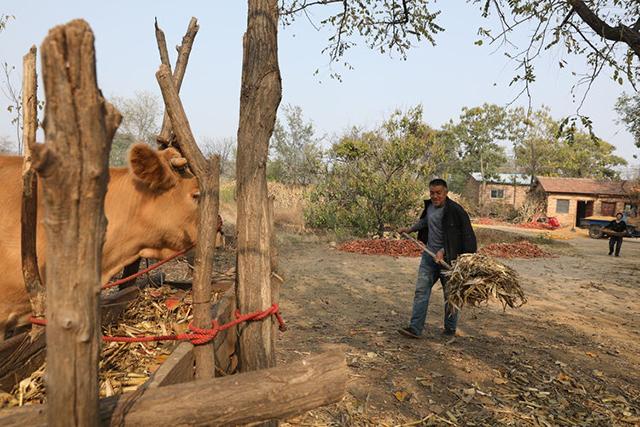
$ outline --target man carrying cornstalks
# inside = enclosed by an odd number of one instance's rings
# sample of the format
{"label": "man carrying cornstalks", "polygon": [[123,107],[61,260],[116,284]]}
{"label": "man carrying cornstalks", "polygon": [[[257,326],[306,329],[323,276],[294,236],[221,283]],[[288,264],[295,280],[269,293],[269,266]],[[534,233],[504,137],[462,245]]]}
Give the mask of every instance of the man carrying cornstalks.
{"label": "man carrying cornstalks", "polygon": [[615,256],[619,257],[621,247],[624,234],[626,233],[627,226],[625,221],[623,221],[623,215],[620,211],[616,215],[616,219],[610,222],[603,230],[604,233],[610,235],[609,244],[609,251],[608,255],[611,256],[614,252],[614,246],[615,248]]}
{"label": "man carrying cornstalks", "polygon": [[447,197],[448,191],[447,183],[442,179],[434,179],[429,183],[430,199],[425,201],[425,207],[418,222],[410,228],[398,229],[399,233],[410,233],[418,230],[418,237],[435,256],[435,260],[427,252],[423,252],[417,279],[411,319],[409,326],[397,330],[404,336],[412,338],[419,338],[424,328],[431,291],[433,286],[439,278],[442,284],[445,298],[444,335],[455,336],[459,312],[447,304],[447,294],[446,279],[442,273],[443,261],[450,263],[463,253],[475,253],[477,249],[476,237],[472,228],[468,214],[460,205]]}

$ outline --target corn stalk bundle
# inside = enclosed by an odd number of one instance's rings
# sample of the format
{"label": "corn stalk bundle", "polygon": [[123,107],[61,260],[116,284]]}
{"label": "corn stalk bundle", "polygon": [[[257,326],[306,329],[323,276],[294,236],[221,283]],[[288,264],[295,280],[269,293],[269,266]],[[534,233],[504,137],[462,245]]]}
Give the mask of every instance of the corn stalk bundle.
{"label": "corn stalk bundle", "polygon": [[447,286],[447,302],[458,310],[465,305],[478,306],[482,303],[487,303],[491,297],[498,299],[506,311],[506,307],[515,308],[522,306],[527,300],[520,286],[518,275],[512,268],[499,263],[492,258],[481,254],[462,254],[458,258],[452,269],[443,273],[448,277]]}

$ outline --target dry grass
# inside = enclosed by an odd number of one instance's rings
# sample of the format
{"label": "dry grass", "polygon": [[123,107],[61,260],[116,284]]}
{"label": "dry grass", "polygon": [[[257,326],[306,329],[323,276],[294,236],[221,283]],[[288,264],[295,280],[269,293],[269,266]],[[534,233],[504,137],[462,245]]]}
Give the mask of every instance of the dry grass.
{"label": "dry grass", "polygon": [[[274,223],[278,226],[297,232],[305,231],[304,215],[306,188],[301,186],[292,186],[270,181],[268,184],[269,195],[274,198]],[[223,181],[220,185],[221,214],[226,223],[235,224],[237,208],[235,196],[235,181]]]}
{"label": "dry grass", "polygon": [[457,309],[467,305],[477,306],[494,298],[501,302],[503,309],[507,307],[516,308],[526,303],[526,298],[520,286],[519,278],[515,270],[496,261],[491,257],[480,254],[464,254],[459,256],[452,270],[445,272],[449,279],[447,283],[447,301]]}

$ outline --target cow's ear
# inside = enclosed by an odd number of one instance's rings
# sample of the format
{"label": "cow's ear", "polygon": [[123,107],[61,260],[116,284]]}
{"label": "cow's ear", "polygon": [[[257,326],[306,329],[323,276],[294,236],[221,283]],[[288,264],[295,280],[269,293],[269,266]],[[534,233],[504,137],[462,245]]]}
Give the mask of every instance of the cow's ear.
{"label": "cow's ear", "polygon": [[146,144],[142,143],[132,145],[129,154],[129,161],[130,169],[134,176],[152,191],[160,192],[168,190],[176,184],[177,178],[172,171],[168,161],[155,150]]}

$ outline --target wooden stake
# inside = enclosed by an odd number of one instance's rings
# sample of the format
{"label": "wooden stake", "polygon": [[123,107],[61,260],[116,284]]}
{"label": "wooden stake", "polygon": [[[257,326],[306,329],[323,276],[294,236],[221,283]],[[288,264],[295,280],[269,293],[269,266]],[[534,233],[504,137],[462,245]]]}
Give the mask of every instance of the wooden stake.
{"label": "wooden stake", "polygon": [[[30,50],[23,58],[23,83],[22,94],[23,126],[23,168],[22,172],[23,186],[21,217],[21,252],[23,277],[30,300],[33,314],[37,317],[43,317],[45,313],[45,288],[39,273],[36,246],[37,212],[37,177],[32,165],[31,149],[36,145],[37,115],[37,98],[36,47],[32,46]],[[43,326],[32,326],[31,340],[36,340],[38,335],[43,332]]]}
{"label": "wooden stake", "polygon": [[98,418],[98,359],[100,344],[100,314],[98,308],[102,251],[106,222],[104,214],[104,200],[108,178],[108,161],[111,139],[120,121],[120,115],[103,98],[97,86],[93,32],[85,21],[75,20],[51,30],[42,45],[42,67],[46,99],[45,120],[45,145],[34,145],[33,164],[42,179],[45,206],[47,301],[47,374],[48,426],[96,425]]}
{"label": "wooden stake", "polygon": [[[156,76],[162,92],[166,110],[169,115],[180,149],[187,159],[190,168],[198,179],[200,195],[199,204],[199,218],[193,286],[194,326],[201,328],[211,328],[211,278],[213,270],[213,256],[215,249],[215,238],[217,227],[219,188],[220,161],[219,156],[214,156],[210,159],[206,159],[197,146],[188,121],[168,67],[162,64]],[[194,352],[196,363],[196,378],[201,379],[214,377],[215,364],[213,353],[213,343],[208,344],[196,346]]]}
{"label": "wooden stake", "polygon": [[[270,245],[271,241],[267,194],[266,169],[268,146],[274,127],[277,109],[281,99],[281,81],[277,56],[278,0],[250,0],[248,4],[248,22],[243,41],[243,65],[238,136],[237,169],[237,282],[238,308],[245,313],[266,309],[272,304],[270,256]],[[242,328],[239,340],[239,367],[241,372],[267,368],[275,365],[275,354],[272,336],[275,332],[273,321],[251,322]]]}
{"label": "wooden stake", "polygon": [[[132,404],[124,419],[124,425],[130,426],[203,425],[230,426],[247,424],[266,420],[290,417],[340,400],[345,393],[348,372],[343,351],[333,350],[276,368],[213,379],[196,381],[149,389],[137,401],[129,402],[131,393],[116,397],[100,400],[100,422],[104,425],[109,424],[117,406]],[[32,405],[0,411],[0,426],[26,426],[33,427],[46,426],[46,415],[53,410],[51,405]]]}
{"label": "wooden stake", "polygon": [[[177,92],[179,93],[184,76],[195,37],[199,29],[196,18],[192,17],[189,24],[186,32],[182,40],[182,44],[176,47],[178,54],[176,65],[173,75],[173,79]],[[162,65],[163,64],[169,68],[169,73],[171,73],[170,62],[164,33],[158,25],[156,19],[155,26],[156,37]],[[165,111],[160,134],[156,138],[161,147],[165,147],[171,145],[172,125],[166,110]]]}

